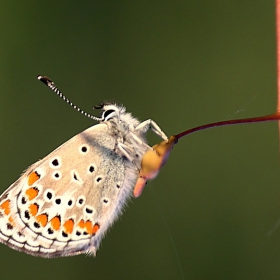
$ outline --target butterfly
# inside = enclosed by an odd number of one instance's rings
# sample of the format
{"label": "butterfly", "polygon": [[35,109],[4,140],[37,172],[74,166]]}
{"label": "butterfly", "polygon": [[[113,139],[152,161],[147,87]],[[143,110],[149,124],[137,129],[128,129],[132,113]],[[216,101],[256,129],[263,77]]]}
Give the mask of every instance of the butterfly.
{"label": "butterfly", "polygon": [[79,111],[95,120],[99,123],[78,134],[60,146],[44,158],[31,165],[0,197],[0,241],[12,248],[32,255],[49,258],[82,254],[95,255],[102,238],[108,229],[122,212],[124,206],[133,193],[136,197],[141,194],[144,183],[157,175],[152,172],[150,177],[141,176],[141,165],[145,154],[148,165],[150,156],[155,154],[155,150],[148,145],[145,136],[149,129],[162,138],[164,143],[168,143],[168,138],[156,123],[151,119],[141,122],[126,111],[124,106],[113,103],[103,103],[94,107],[101,110],[101,118],[93,117],[82,111],[74,105],[61,93],[53,82],[47,76],[37,76],[40,80]]}

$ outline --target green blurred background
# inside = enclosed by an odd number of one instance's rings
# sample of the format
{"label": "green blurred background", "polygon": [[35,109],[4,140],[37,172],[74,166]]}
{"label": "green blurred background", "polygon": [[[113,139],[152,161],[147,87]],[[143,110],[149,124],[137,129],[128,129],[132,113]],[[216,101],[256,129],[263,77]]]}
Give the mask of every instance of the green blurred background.
{"label": "green blurred background", "polygon": [[[229,1],[33,1],[12,1],[0,3],[0,61],[1,193],[30,165],[46,155],[62,143],[94,123],[72,109],[36,79],[37,74],[48,75],[72,101],[86,111],[93,112],[91,107],[104,100],[117,100],[142,120],[153,118],[169,136],[189,128],[214,121],[263,115],[273,113],[276,107],[275,12],[274,1],[241,0]],[[182,139],[175,148],[169,161],[157,179],[149,183],[141,197],[131,201],[124,214],[105,237],[96,258],[82,256],[54,259],[40,259],[10,249],[0,244],[0,279],[164,279],[268,279],[280,279],[280,226],[268,236],[269,232],[280,219],[280,175],[278,133],[276,122],[218,128],[199,132]],[[158,138],[152,135],[148,138],[151,144],[158,142]]]}

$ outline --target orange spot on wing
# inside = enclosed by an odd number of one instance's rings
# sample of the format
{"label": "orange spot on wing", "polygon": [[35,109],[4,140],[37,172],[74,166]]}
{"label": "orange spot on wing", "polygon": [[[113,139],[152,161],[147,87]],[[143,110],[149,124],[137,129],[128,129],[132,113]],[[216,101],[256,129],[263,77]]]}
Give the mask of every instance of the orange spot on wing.
{"label": "orange spot on wing", "polygon": [[92,227],[92,222],[88,220],[87,220],[85,224],[85,228],[88,233],[88,234],[92,234],[93,226]]}
{"label": "orange spot on wing", "polygon": [[29,175],[28,180],[28,182],[27,182],[29,186],[30,186],[40,178],[40,176],[36,171],[34,172],[33,172]]}
{"label": "orange spot on wing", "polygon": [[83,219],[78,223],[78,226],[83,229],[85,227],[85,223]]}
{"label": "orange spot on wing", "polygon": [[38,204],[34,203],[33,205],[32,203],[29,207],[30,214],[33,216],[37,215],[39,207]]}
{"label": "orange spot on wing", "polygon": [[45,227],[48,221],[48,217],[47,214],[41,214],[37,216],[36,217],[36,221],[42,225],[44,227]]}
{"label": "orange spot on wing", "polygon": [[97,223],[96,222],[92,229],[92,234],[96,234],[97,230],[98,231],[100,227],[101,226]]}
{"label": "orange spot on wing", "polygon": [[61,225],[61,220],[59,216],[56,216],[50,220],[51,225],[54,230],[59,230],[59,229]]}
{"label": "orange spot on wing", "polygon": [[[86,221],[86,222],[82,219],[78,224],[78,226],[82,229],[84,229],[87,233],[91,235],[96,233],[99,228],[99,226],[100,225],[96,224],[93,226],[91,221],[89,220]],[[98,229],[97,227],[98,225]]]}
{"label": "orange spot on wing", "polygon": [[30,188],[25,191],[27,192],[25,192],[28,197],[29,200],[32,200],[33,199],[38,195],[39,191],[38,189],[34,187],[35,188]]}
{"label": "orange spot on wing", "polygon": [[65,232],[71,234],[73,231],[74,225],[74,223],[73,219],[68,219],[70,220],[66,220],[63,226],[64,226],[65,230]]}
{"label": "orange spot on wing", "polygon": [[14,221],[14,220],[11,215],[8,220],[13,226],[15,226]]}
{"label": "orange spot on wing", "polygon": [[9,215],[10,213],[10,200],[7,200],[3,202],[0,206],[4,211],[4,213],[5,215]]}

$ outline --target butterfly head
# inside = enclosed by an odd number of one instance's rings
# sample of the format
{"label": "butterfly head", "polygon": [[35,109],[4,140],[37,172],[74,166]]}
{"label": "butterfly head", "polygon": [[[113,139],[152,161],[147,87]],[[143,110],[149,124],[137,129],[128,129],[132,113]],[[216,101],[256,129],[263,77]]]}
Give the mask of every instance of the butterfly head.
{"label": "butterfly head", "polygon": [[101,111],[101,116],[98,120],[101,122],[110,122],[117,126],[119,130],[130,130],[133,128],[137,127],[140,123],[138,119],[131,115],[131,113],[126,112],[126,108],[122,105],[116,103],[110,102],[112,103],[107,102],[109,103],[102,103],[96,106],[94,106],[94,109],[100,109]]}
{"label": "butterfly head", "polygon": [[99,109],[101,110],[101,114],[100,121],[103,122],[114,120],[120,120],[123,114],[124,115],[126,111],[126,109],[124,106],[113,103],[102,103],[94,107],[94,109]]}

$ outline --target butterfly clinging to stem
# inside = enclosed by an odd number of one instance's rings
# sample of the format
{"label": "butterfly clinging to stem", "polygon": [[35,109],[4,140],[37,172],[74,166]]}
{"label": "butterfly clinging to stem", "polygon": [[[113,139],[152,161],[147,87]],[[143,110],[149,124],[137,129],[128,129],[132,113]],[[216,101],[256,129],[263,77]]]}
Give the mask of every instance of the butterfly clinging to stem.
{"label": "butterfly clinging to stem", "polygon": [[[73,107],[88,117],[95,120],[99,123],[78,134],[60,146],[44,158],[31,165],[0,197],[0,241],[12,248],[33,255],[43,257],[55,257],[76,255],[84,253],[95,255],[103,236],[120,214],[126,202],[133,194],[137,197],[141,194],[147,180],[153,179],[166,161],[173,146],[177,141],[176,137],[168,138],[156,123],[151,119],[141,122],[126,111],[125,107],[114,103],[103,103],[94,108],[101,110],[101,117],[95,117],[81,110],[74,105],[61,93],[53,82],[47,76],[38,76],[38,79],[44,83]],[[148,145],[144,135],[150,129],[164,140],[152,148]]]}

